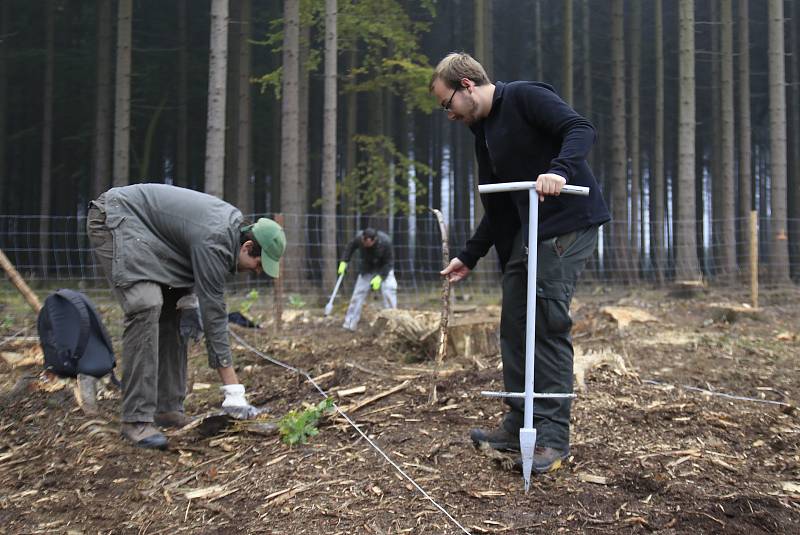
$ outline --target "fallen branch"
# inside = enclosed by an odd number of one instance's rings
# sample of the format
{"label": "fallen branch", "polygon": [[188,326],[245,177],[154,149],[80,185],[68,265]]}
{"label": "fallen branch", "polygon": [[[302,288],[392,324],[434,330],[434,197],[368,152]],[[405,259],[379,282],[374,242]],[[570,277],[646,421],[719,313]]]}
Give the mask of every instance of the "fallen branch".
{"label": "fallen branch", "polygon": [[[717,396],[740,401],[746,401],[778,405],[789,408],[795,407],[789,403],[782,402],[735,395],[723,393],[686,385],[676,385],[686,390],[699,392],[710,395]],[[666,383],[652,380],[644,380],[643,383],[658,386],[677,386]]]}
{"label": "fallen branch", "polygon": [[38,314],[41,307],[41,305],[37,297],[20,275],[3,251],[0,249],[0,263],[12,283],[23,296],[36,314]]}
{"label": "fallen branch", "polygon": [[[429,402],[431,405],[437,402],[437,391],[436,384],[439,366],[446,356],[448,337],[448,324],[450,313],[450,282],[447,276],[442,277],[442,294],[441,298],[442,306],[442,310],[440,319],[439,336],[437,351],[435,358],[435,367],[431,379],[431,384]],[[446,268],[449,263],[449,250],[448,231],[442,213],[436,209],[430,209],[438,221],[442,242],[442,252],[443,268]]]}
{"label": "fallen branch", "polygon": [[406,388],[411,382],[407,380],[402,383],[383,392],[379,393],[356,404],[355,405],[342,408],[342,412],[354,412],[376,401],[400,391]]}

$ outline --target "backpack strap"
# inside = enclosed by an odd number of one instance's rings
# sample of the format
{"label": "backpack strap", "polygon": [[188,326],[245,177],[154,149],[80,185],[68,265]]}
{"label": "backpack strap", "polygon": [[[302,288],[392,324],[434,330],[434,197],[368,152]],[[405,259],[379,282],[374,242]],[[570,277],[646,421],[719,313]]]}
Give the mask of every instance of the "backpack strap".
{"label": "backpack strap", "polygon": [[[78,294],[78,295],[97,321],[95,322],[99,329],[101,337],[108,348],[113,353],[113,345],[109,334],[103,322],[101,321],[100,316],[91,300],[87,298],[82,294]],[[110,378],[112,383],[116,386],[121,388],[122,385],[120,380],[116,377],[113,367],[110,372]]]}
{"label": "backpack strap", "polygon": [[79,293],[68,289],[58,289],[55,294],[65,299],[75,307],[79,314],[80,328],[78,339],[73,352],[73,358],[79,358],[83,356],[88,342],[90,330],[90,322],[89,313],[84,299]]}
{"label": "backpack strap", "polygon": [[101,337],[109,350],[113,352],[113,345],[109,334],[104,324],[101,320],[101,317],[93,303],[84,294],[76,293],[86,306],[88,310],[96,321],[95,322],[100,332]]}

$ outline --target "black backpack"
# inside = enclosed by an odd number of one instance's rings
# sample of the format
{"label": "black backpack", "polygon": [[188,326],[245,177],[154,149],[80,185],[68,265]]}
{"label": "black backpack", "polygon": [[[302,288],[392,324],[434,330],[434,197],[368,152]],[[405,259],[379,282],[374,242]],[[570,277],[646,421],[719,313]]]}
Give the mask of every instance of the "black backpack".
{"label": "black backpack", "polygon": [[37,324],[40,343],[44,353],[44,363],[45,369],[63,377],[76,377],[78,373],[93,376],[99,378],[111,373],[114,380],[113,369],[116,364],[111,340],[98,312],[85,294],[68,289],[60,289],[47,297],[39,314]]}

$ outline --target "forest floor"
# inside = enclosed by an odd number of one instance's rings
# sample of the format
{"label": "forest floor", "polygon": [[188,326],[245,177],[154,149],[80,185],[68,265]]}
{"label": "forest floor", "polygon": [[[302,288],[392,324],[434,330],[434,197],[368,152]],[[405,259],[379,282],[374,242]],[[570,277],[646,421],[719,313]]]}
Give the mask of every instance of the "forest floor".
{"label": "forest floor", "polygon": [[[100,415],[89,419],[76,404],[69,381],[45,385],[36,378],[38,368],[0,364],[0,533],[266,533],[270,534],[631,533],[800,533],[800,412],[794,408],[800,400],[800,293],[774,293],[753,315],[724,294],[708,291],[692,299],[678,299],[663,291],[644,291],[625,295],[579,295],[573,306],[575,350],[588,359],[584,383],[573,406],[571,454],[561,470],[534,478],[526,495],[521,474],[507,467],[511,455],[492,455],[474,447],[467,436],[471,427],[497,425],[503,412],[502,401],[480,397],[479,390],[503,390],[499,355],[447,359],[438,370],[437,403],[429,404],[434,364],[397,337],[376,338],[365,321],[357,334],[341,330],[342,309],[327,319],[317,310],[295,313],[278,334],[269,325],[259,330],[231,328],[258,351],[317,376],[332,372],[319,382],[335,401],[395,464],[391,464],[340,415],[327,416],[307,444],[286,446],[277,434],[258,434],[241,425],[208,437],[194,430],[171,434],[168,451],[141,451],[121,441],[118,432],[119,393],[109,392],[99,401]],[[269,406],[271,419],[322,400],[320,393],[298,374],[270,363],[240,343],[234,343],[235,360],[253,403]],[[191,351],[192,389],[185,404],[192,415],[214,410],[222,400],[213,373],[206,367],[204,344],[196,344]],[[35,351],[36,341],[21,339],[0,350]],[[450,519],[397,470],[398,466],[450,515]],[[364,393],[341,397],[335,392],[365,385]],[[686,386],[755,399],[735,399],[693,390]],[[359,408],[358,403],[387,391],[391,393]],[[5,340],[15,332],[3,325],[0,332]],[[115,316],[111,306],[102,309],[107,318]],[[36,335],[33,317],[27,335]]]}

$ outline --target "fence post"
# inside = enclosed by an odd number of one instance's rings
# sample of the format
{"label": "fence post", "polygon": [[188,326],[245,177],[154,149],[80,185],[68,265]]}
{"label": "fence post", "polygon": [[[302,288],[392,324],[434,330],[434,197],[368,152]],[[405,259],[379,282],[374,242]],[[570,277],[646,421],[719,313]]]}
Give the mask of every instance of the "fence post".
{"label": "fence post", "polygon": [[[280,332],[282,328],[283,289],[284,271],[284,262],[282,256],[279,262],[279,268],[280,274],[278,278],[274,280],[274,303],[275,325],[276,332]],[[284,224],[284,219],[283,214],[275,214],[275,220],[282,228]]]}
{"label": "fence post", "polygon": [[750,238],[749,242],[750,278],[750,287],[751,303],[753,308],[758,308],[758,230],[757,228],[758,224],[757,211],[753,210],[750,214]]}

